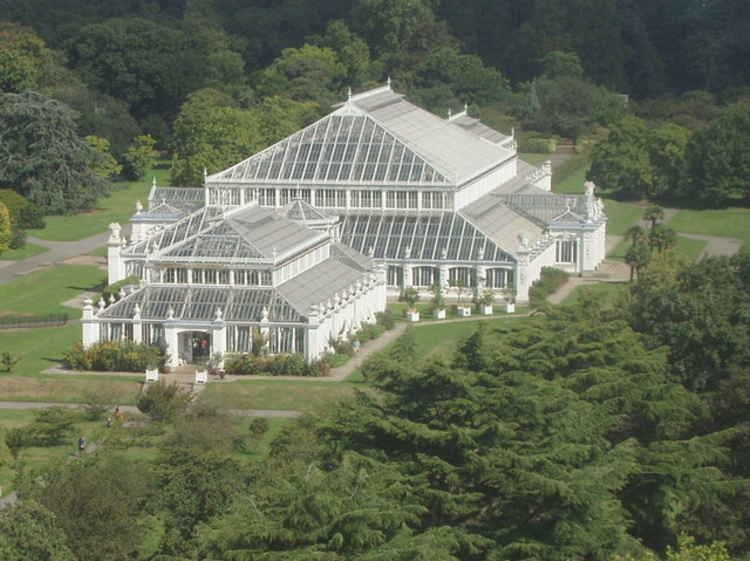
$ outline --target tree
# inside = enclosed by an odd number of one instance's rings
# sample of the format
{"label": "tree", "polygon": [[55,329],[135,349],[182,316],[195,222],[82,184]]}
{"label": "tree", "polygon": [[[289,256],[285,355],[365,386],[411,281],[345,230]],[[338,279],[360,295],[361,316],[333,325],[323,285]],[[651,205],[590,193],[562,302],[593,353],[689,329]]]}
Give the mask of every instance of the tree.
{"label": "tree", "polygon": [[338,60],[335,52],[331,49],[305,44],[300,49],[290,48],[284,49],[281,55],[268,67],[262,71],[256,84],[257,91],[264,96],[283,95],[297,101],[314,101],[324,110],[342,94],[346,69]]}
{"label": "tree", "polygon": [[665,216],[663,208],[657,205],[653,205],[646,209],[643,215],[643,220],[651,222],[651,229],[655,228],[658,222],[663,220]]}
{"label": "tree", "polygon": [[118,176],[122,170],[122,166],[117,161],[111,154],[109,150],[110,143],[107,139],[95,136],[88,136],[84,138],[89,145],[100,154],[100,158],[98,164],[94,167],[94,171],[101,177],[107,179]]}
{"label": "tree", "polygon": [[724,205],[731,201],[750,197],[750,153],[747,149],[750,127],[750,103],[739,103],[728,108],[706,129],[697,133],[691,138],[687,148],[687,157],[690,178],[686,184],[686,195],[696,197],[704,203],[714,206]]}
{"label": "tree", "polygon": [[139,136],[134,139],[133,143],[124,154],[124,159],[126,163],[126,173],[132,179],[142,179],[150,168],[152,168],[155,164],[158,153],[154,148],[156,140],[148,134]]}
{"label": "tree", "polygon": [[0,92],[7,92],[18,93],[31,89],[38,89],[46,64],[50,62],[52,53],[47,49],[44,42],[32,29],[20,26],[6,21],[0,23]]}
{"label": "tree", "polygon": [[148,385],[146,389],[138,398],[136,405],[141,412],[150,416],[153,420],[160,421],[171,421],[185,410],[190,401],[190,394],[182,389],[175,381],[169,384],[161,380],[159,382]]}
{"label": "tree", "polygon": [[553,79],[563,76],[568,76],[580,79],[584,78],[584,72],[578,55],[574,52],[552,51],[546,54],[542,59],[543,75],[548,78]]}
{"label": "tree", "polygon": [[653,179],[649,196],[654,197],[670,197],[679,196],[687,175],[687,167],[686,152],[691,132],[687,129],[672,123],[668,123],[654,130],[649,136],[648,145],[649,159],[652,167]]}
{"label": "tree", "polygon": [[651,248],[656,250],[659,253],[672,249],[677,245],[677,236],[674,230],[662,224],[658,224],[651,228],[648,235],[648,242]]}
{"label": "tree", "polygon": [[635,241],[627,250],[625,256],[625,262],[630,268],[630,281],[634,281],[634,276],[636,272],[640,275],[641,271],[648,265],[651,256],[651,252],[648,243],[641,241]]}
{"label": "tree", "polygon": [[67,537],[67,542],[79,561],[115,561],[130,558],[139,548],[143,534],[139,518],[140,510],[148,488],[148,473],[123,457],[104,457],[91,455],[74,462],[62,464],[36,478],[24,482],[21,492],[37,501],[54,514]]}
{"label": "tree", "polygon": [[4,148],[0,156],[0,187],[12,188],[48,213],[68,213],[93,206],[97,198],[107,193],[109,187],[107,182],[96,175],[93,170],[99,159],[99,154],[77,135],[73,112],[61,103],[32,92],[20,94],[0,94],[0,143]]}
{"label": "tree", "polygon": [[0,561],[77,561],[68,544],[68,540],[57,517],[51,512],[34,501],[24,501],[0,509]]}
{"label": "tree", "polygon": [[11,219],[7,206],[0,201],[0,253],[9,249],[12,236],[12,224]]}

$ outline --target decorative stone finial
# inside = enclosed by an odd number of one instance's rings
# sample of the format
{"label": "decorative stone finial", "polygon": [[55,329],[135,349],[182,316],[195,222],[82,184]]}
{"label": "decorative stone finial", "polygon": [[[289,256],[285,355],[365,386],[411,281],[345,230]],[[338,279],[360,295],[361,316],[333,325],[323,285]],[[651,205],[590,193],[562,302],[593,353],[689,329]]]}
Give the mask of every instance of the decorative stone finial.
{"label": "decorative stone finial", "polygon": [[261,321],[264,322],[268,322],[269,320],[269,311],[267,307],[265,305],[262,309],[262,316]]}
{"label": "decorative stone finial", "polygon": [[98,304],[99,312],[103,311],[105,308],[105,300],[102,296],[102,298],[100,298]]}
{"label": "decorative stone finial", "polygon": [[110,305],[114,304],[116,300],[114,296],[114,294],[110,294],[108,301],[108,302]]}
{"label": "decorative stone finial", "polygon": [[447,246],[444,246],[441,250],[441,258],[443,259],[447,259],[448,251],[448,250]]}
{"label": "decorative stone finial", "polygon": [[119,300],[126,297],[126,293],[124,287],[121,287],[118,293]]}
{"label": "decorative stone finial", "polygon": [[170,320],[174,320],[174,309],[171,305],[168,307],[167,314],[167,319]]}
{"label": "decorative stone finial", "polygon": [[464,113],[468,115],[468,105],[465,101],[464,106]]}
{"label": "decorative stone finial", "polygon": [[388,88],[391,88],[391,78],[389,74],[387,77],[386,83]]}
{"label": "decorative stone finial", "polygon": [[153,176],[152,179],[152,187],[156,188],[157,184],[157,180],[155,176]]}
{"label": "decorative stone finial", "polygon": [[136,303],[134,307],[133,318],[135,320],[140,320],[141,318],[141,309],[138,303]]}
{"label": "decorative stone finial", "polygon": [[135,204],[136,212],[136,214],[140,214],[143,210],[143,206],[140,200],[137,200]]}
{"label": "decorative stone finial", "polygon": [[110,236],[107,243],[114,245],[120,245],[121,239],[120,235],[121,227],[119,223],[113,223],[115,222],[109,224],[109,228],[111,232]]}
{"label": "decorative stone finial", "polygon": [[347,97],[348,101],[351,101],[352,97],[352,91],[351,87],[349,87],[347,93]]}
{"label": "decorative stone finial", "polygon": [[220,322],[218,321],[223,321],[223,312],[221,308],[222,307],[217,307],[215,313],[215,321]]}
{"label": "decorative stone finial", "polygon": [[485,248],[483,245],[479,247],[478,254],[478,259],[483,261],[485,253]]}
{"label": "decorative stone finial", "polygon": [[511,132],[511,137],[514,138],[515,138],[515,127],[512,127]]}
{"label": "decorative stone finial", "polygon": [[524,232],[519,232],[518,237],[520,248],[525,250],[529,249],[529,240],[528,235]]}
{"label": "decorative stone finial", "polygon": [[449,121],[452,117],[452,110],[449,106],[448,111],[448,119]]}

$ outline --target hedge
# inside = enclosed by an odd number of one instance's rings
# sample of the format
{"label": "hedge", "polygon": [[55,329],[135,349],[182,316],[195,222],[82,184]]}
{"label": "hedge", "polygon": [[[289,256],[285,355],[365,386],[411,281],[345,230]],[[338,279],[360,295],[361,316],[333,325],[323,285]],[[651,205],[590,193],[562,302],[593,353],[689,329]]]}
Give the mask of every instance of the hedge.
{"label": "hedge", "polygon": [[51,313],[53,314],[20,316],[18,315],[10,315],[0,316],[0,329],[21,328],[43,327],[58,326],[64,325],[68,322],[69,318],[68,314],[62,313]]}
{"label": "hedge", "polygon": [[529,290],[529,303],[532,308],[537,308],[545,305],[547,297],[563,285],[569,279],[569,274],[562,270],[550,267],[543,267],[541,273],[540,278],[534,282]]}
{"label": "hedge", "polygon": [[167,360],[167,356],[164,350],[157,346],[130,342],[110,341],[95,344],[85,350],[80,342],[75,344],[71,350],[64,353],[63,357],[65,365],[69,368],[75,370],[103,371],[144,372],[148,368],[158,368],[163,370]]}
{"label": "hedge", "polygon": [[247,354],[241,354],[228,357],[224,366],[226,374],[243,375],[291,376],[314,377],[327,376],[331,367],[325,359],[308,364],[304,360],[303,356],[299,354],[260,355]]}
{"label": "hedge", "polygon": [[550,154],[555,152],[557,143],[555,139],[553,138],[531,137],[521,141],[520,146],[520,151],[528,153]]}

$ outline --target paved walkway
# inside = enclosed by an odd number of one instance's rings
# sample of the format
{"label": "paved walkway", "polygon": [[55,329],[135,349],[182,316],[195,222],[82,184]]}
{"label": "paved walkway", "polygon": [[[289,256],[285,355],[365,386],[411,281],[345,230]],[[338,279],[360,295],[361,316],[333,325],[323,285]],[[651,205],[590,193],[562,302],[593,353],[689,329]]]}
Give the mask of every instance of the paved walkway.
{"label": "paved walkway", "polygon": [[33,237],[28,238],[29,242],[49,249],[47,251],[23,260],[6,262],[10,264],[0,267],[0,284],[6,283],[16,278],[46,267],[65,262],[70,259],[84,255],[106,244],[110,232],[104,232],[81,240],[65,242],[48,241]]}

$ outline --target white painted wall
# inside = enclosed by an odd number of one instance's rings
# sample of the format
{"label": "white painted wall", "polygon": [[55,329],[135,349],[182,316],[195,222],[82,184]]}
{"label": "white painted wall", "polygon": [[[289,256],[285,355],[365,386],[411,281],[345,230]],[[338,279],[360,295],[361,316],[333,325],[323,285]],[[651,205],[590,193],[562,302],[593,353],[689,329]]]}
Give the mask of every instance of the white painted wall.
{"label": "white painted wall", "polygon": [[454,201],[454,209],[458,210],[493,190],[502,184],[514,178],[517,174],[517,158],[512,158],[499,166],[493,170],[470,182],[459,190],[455,192]]}

